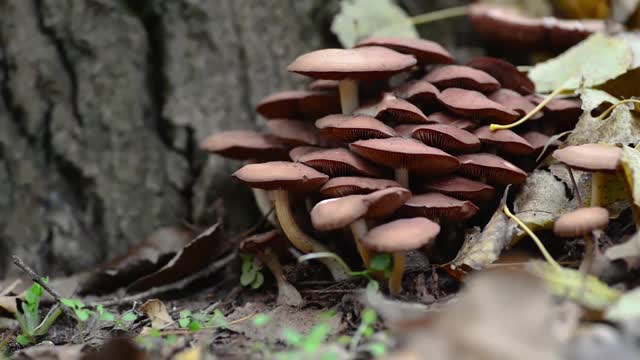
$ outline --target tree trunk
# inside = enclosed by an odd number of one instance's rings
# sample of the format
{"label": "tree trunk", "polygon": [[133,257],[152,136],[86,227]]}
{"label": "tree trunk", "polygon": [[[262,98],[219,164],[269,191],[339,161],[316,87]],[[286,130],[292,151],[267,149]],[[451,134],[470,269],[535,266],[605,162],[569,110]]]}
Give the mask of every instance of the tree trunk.
{"label": "tree trunk", "polygon": [[[250,192],[230,179],[229,174],[241,164],[199,152],[196,145],[208,135],[219,130],[260,127],[253,110],[256,102],[273,91],[298,87],[305,79],[287,74],[285,66],[299,54],[324,45],[337,45],[328,32],[329,20],[338,8],[338,1],[311,0],[0,0],[0,277],[13,272],[8,256],[15,253],[43,274],[56,275],[86,269],[125,250],[133,242],[138,241],[160,226],[185,223],[212,223],[220,213],[214,200],[223,199],[227,228],[243,229],[256,219]],[[418,1],[402,1],[409,8]]]}

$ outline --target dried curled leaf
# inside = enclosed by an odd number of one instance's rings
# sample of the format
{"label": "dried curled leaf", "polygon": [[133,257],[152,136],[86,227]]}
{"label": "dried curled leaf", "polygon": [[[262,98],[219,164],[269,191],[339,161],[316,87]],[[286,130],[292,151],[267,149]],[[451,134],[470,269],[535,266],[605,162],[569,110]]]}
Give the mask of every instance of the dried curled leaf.
{"label": "dried curled leaf", "polygon": [[623,40],[607,36],[601,33],[595,33],[557,57],[535,65],[528,75],[536,85],[536,92],[550,92],[559,88],[570,90],[579,88],[582,84],[587,87],[598,85],[625,73],[632,63],[632,53],[628,44]]}
{"label": "dried curled leaf", "polygon": [[477,231],[467,235],[462,247],[455,258],[450,264],[455,268],[467,266],[475,270],[479,270],[496,261],[502,250],[510,243],[517,231],[517,225],[511,221],[502,211],[506,198],[506,191],[500,205],[481,233]]}
{"label": "dried curled leaf", "polygon": [[640,318],[640,288],[637,288],[626,293],[619,298],[617,302],[616,302],[607,309],[604,315],[604,319],[611,321],[618,321],[622,322]]}
{"label": "dried curled leaf", "polygon": [[391,0],[343,0],[341,3],[341,9],[334,19],[330,30],[337,36],[342,45],[346,48],[352,47],[360,41],[372,36],[378,36],[408,38],[420,38],[415,28],[406,12]]}
{"label": "dried curled leaf", "polygon": [[622,293],[608,286],[595,277],[570,268],[557,268],[547,262],[539,261],[531,261],[528,265],[528,270],[535,275],[543,279],[549,290],[556,295],[567,298],[580,304],[590,309],[599,310],[605,309],[616,301],[621,297]]}
{"label": "dried curled leaf", "polygon": [[606,249],[605,255],[609,260],[628,259],[636,259],[640,257],[640,231],[637,232],[626,241],[620,244],[614,245]]}
{"label": "dried curled leaf", "polygon": [[140,309],[151,321],[151,326],[156,329],[162,329],[169,325],[173,323],[173,320],[169,314],[167,310],[166,306],[163,302],[158,299],[150,299],[141,305]]}
{"label": "dried curled leaf", "polygon": [[592,116],[590,112],[603,103],[613,104],[618,102],[618,99],[603,91],[592,89],[582,89],[578,92],[581,94],[583,113],[574,130],[569,136],[566,142],[570,145],[579,145],[591,143],[626,144],[637,144],[640,140],[640,122],[635,117],[628,107],[624,105],[618,106],[611,112],[609,116],[602,120]]}
{"label": "dried curled leaf", "polygon": [[624,146],[620,160],[620,163],[624,171],[625,177],[630,194],[633,211],[636,224],[640,224],[640,151],[637,150],[628,146]]}

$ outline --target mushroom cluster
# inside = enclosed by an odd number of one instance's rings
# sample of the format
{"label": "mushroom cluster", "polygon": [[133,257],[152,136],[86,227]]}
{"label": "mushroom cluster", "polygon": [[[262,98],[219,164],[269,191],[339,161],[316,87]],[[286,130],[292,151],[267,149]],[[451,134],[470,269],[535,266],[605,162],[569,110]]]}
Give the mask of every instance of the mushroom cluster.
{"label": "mushroom cluster", "polygon": [[[400,293],[405,252],[432,246],[443,225],[461,223],[473,217],[482,208],[492,211],[497,188],[525,182],[527,174],[521,167],[529,167],[548,144],[551,134],[566,128],[568,108],[580,110],[580,105],[569,100],[553,100],[517,133],[510,130],[491,131],[489,123],[510,124],[536,107],[533,83],[513,65],[500,59],[485,57],[475,59],[465,65],[457,65],[450,53],[436,42],[420,39],[370,38],[350,49],[323,49],[304,54],[290,64],[288,70],[314,79],[307,90],[285,91],[268,96],[257,105],[257,112],[266,119],[266,134],[242,129],[213,134],[201,143],[202,150],[247,162],[232,176],[253,189],[260,208],[266,215],[273,206],[277,217],[270,220],[301,253],[326,252],[329,247],[321,240],[324,232],[344,228],[350,229],[364,266],[368,266],[374,253],[393,253],[393,269],[389,284],[391,293]],[[320,259],[338,280],[347,276],[344,267],[330,257]],[[331,248],[340,255],[343,243]]]}

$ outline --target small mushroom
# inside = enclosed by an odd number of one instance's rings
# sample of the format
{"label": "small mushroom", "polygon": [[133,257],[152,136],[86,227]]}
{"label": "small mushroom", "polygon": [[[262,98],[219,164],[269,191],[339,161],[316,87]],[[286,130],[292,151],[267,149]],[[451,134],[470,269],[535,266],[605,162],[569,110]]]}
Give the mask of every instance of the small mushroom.
{"label": "small mushroom", "polygon": [[532,130],[522,134],[521,136],[530,143],[534,150],[534,154],[539,155],[544,149],[546,145],[547,147],[546,152],[560,145],[560,141],[553,141],[550,143],[551,139],[550,137],[540,132]]}
{"label": "small mushroom", "polygon": [[271,134],[276,137],[281,141],[291,146],[303,146],[307,145],[310,146],[318,144],[318,135],[316,129],[311,124],[297,120],[283,119],[272,119],[267,121],[267,127]]}
{"label": "small mushroom", "polygon": [[543,47],[545,42],[546,32],[542,19],[532,18],[527,17],[517,10],[513,8],[486,3],[475,3],[470,6],[469,11],[469,18],[471,23],[482,38],[493,43],[497,43],[510,48],[523,49],[537,49]]}
{"label": "small mushroom", "polygon": [[414,128],[411,132],[411,136],[427,145],[439,148],[450,153],[468,153],[480,150],[481,144],[477,136],[469,132],[450,125],[436,124],[431,125],[421,125]]}
{"label": "small mushroom", "polygon": [[317,151],[325,150],[325,148],[314,146],[299,146],[294,148],[289,151],[289,157],[292,161],[297,162],[303,156],[310,153]]}
{"label": "small mushroom", "polygon": [[434,85],[424,80],[411,80],[393,89],[393,94],[399,98],[403,99],[423,109],[432,108],[439,105],[438,99],[439,91]]}
{"label": "small mushroom", "polygon": [[373,46],[377,46],[386,47],[401,53],[409,54],[415,56],[419,64],[449,64],[455,62],[450,53],[439,44],[435,42],[423,39],[405,38],[375,37],[371,37],[360,42],[354,47]]}
{"label": "small mushroom", "polygon": [[366,194],[376,191],[392,187],[400,187],[401,185],[395,181],[386,179],[363,177],[348,177],[338,177],[332,178],[324,184],[320,190],[320,193],[324,196],[332,198],[345,196],[349,195]]}
{"label": "small mushroom", "polygon": [[479,178],[492,184],[504,185],[513,184],[520,184],[525,182],[527,177],[527,173],[511,163],[493,154],[483,153],[469,154],[457,156],[460,163],[459,171],[466,175]]}
{"label": "small mushroom", "polygon": [[443,194],[434,192],[412,196],[402,207],[398,213],[405,217],[426,217],[437,222],[462,222],[472,217],[478,212],[479,208],[470,201],[466,200],[459,200]]}
{"label": "small mushroom", "polygon": [[329,231],[349,226],[351,230],[356,244],[364,264],[368,267],[370,260],[370,254],[368,250],[362,246],[361,239],[368,229],[365,218],[383,218],[394,212],[404,204],[411,196],[411,192],[406,189],[399,187],[394,187],[381,190],[365,195],[348,195],[343,197],[324,200],[315,205],[311,212],[311,218],[314,228],[320,231]]}
{"label": "small mushroom", "polygon": [[418,218],[404,219],[396,220],[376,227],[367,232],[362,239],[363,246],[373,251],[393,254],[393,267],[389,283],[390,292],[395,295],[399,294],[402,290],[402,281],[404,270],[405,257],[407,252],[430,246],[436,238],[440,231],[440,226],[436,223],[423,217]]}
{"label": "small mushroom", "polygon": [[[530,100],[516,92],[512,90],[502,88],[488,95],[489,99],[498,103],[516,112],[521,116],[524,116],[534,110],[535,106]],[[537,112],[532,117],[532,119],[537,119],[543,116],[543,112]]]}
{"label": "small mushroom", "polygon": [[382,99],[377,102],[366,104],[354,111],[355,114],[367,115],[388,123],[402,123],[425,124],[430,123],[427,117],[419,108],[407,101],[399,98],[391,93],[384,93]]}
{"label": "small mushroom", "polygon": [[428,171],[440,175],[449,173],[455,171],[459,165],[459,161],[454,157],[439,149],[428,146],[416,140],[397,137],[396,138],[361,140],[350,144],[350,149],[361,156],[368,159],[373,162],[395,169],[396,177],[396,181],[406,188],[409,188],[409,170],[418,170]]}
{"label": "small mushroom", "polygon": [[342,110],[342,114],[351,114],[359,105],[358,91],[358,80],[369,80],[386,79],[395,74],[409,69],[417,63],[415,57],[402,54],[386,48],[374,46],[351,49],[326,49],[314,51],[300,56],[287,67],[288,71],[319,79],[340,80],[339,88]]}
{"label": "small mushroom", "polygon": [[333,149],[325,149],[311,152],[299,157],[297,161],[324,173],[332,177],[339,176],[356,176],[383,177],[384,172],[379,168],[345,148],[335,148]]}
{"label": "small mushroom", "polygon": [[[307,193],[317,190],[328,180],[328,176],[300,163],[286,162],[266,162],[268,163],[250,164],[246,165],[234,173],[233,177],[253,188],[259,188],[269,191],[274,200],[277,216],[283,232],[295,247],[305,253],[326,251],[324,246],[304,232],[297,224],[291,210],[289,197],[289,193]],[[347,275],[341,265],[333,259],[329,258],[320,259],[329,269],[336,280],[345,279]]]}
{"label": "small mushroom", "polygon": [[331,91],[288,90],[275,93],[264,98],[256,105],[256,110],[259,114],[268,119],[285,118],[290,119],[315,118],[334,113],[340,109],[338,96],[335,92]]}
{"label": "small mushroom", "polygon": [[436,112],[429,115],[429,121],[440,124],[449,125],[465,130],[469,131],[474,129],[478,127],[477,123],[459,116],[445,112]]}
{"label": "small mushroom", "polygon": [[[585,145],[569,146],[554,151],[552,155],[556,160],[564,164],[570,169],[577,169],[592,172],[592,183],[591,206],[599,206],[601,202],[600,197],[600,190],[605,186],[604,182],[605,178],[603,174],[617,172],[622,149],[612,145],[606,144],[583,144]],[[579,193],[579,188],[574,190]]]}
{"label": "small mushroom", "polygon": [[377,119],[366,115],[350,115],[332,114],[319,119],[315,122],[315,126],[319,129],[321,136],[336,141],[347,143],[365,139],[394,137],[396,134],[394,130]]}
{"label": "small mushroom", "polygon": [[209,152],[215,153],[224,157],[239,160],[250,160],[265,161],[286,159],[288,148],[286,144],[280,140],[272,136],[263,134],[248,130],[232,130],[217,133],[205,138],[200,144],[200,149]]}
{"label": "small mushroom", "polygon": [[592,237],[592,231],[599,230],[606,228],[609,222],[609,213],[607,209],[600,207],[588,207],[578,209],[564,214],[558,218],[554,224],[554,234],[561,237],[573,238],[576,237],[584,237],[585,241],[585,256],[581,268],[585,271],[589,271],[597,250],[596,246]]}
{"label": "small mushroom", "polygon": [[454,88],[459,88],[478,91],[485,93],[494,92],[500,88],[500,83],[490,75],[483,71],[466,66],[458,65],[446,65],[435,69],[428,73],[423,79],[434,85],[439,89]]}
{"label": "small mushroom", "polygon": [[473,59],[468,63],[466,65],[483,71],[489,74],[499,81],[502,88],[511,89],[523,95],[531,94],[535,92],[535,85],[526,75],[522,73],[512,64],[501,59],[490,57],[478,57]]}
{"label": "small mushroom", "polygon": [[329,80],[319,79],[311,82],[308,86],[309,90],[324,91],[337,91],[339,87],[339,81],[337,80]]}
{"label": "small mushroom", "polygon": [[256,258],[266,266],[275,278],[278,290],[277,304],[297,307],[303,305],[304,302],[299,292],[286,278],[281,265],[277,249],[282,238],[282,233],[278,230],[272,230],[265,233],[253,235],[245,239],[240,243],[239,248],[241,252],[254,254]]}
{"label": "small mushroom", "polygon": [[514,132],[509,129],[492,131],[489,126],[484,126],[474,130],[474,135],[478,137],[483,144],[493,147],[498,151],[505,154],[515,156],[520,156],[532,154],[535,150],[529,142]]}
{"label": "small mushroom", "polygon": [[436,191],[455,198],[465,200],[471,201],[477,205],[485,203],[495,198],[495,189],[491,186],[487,184],[462,177],[454,175],[434,180],[423,185],[423,190],[430,191]]}
{"label": "small mushroom", "polygon": [[497,123],[506,124],[513,122],[519,118],[519,114],[488,98],[481,92],[456,88],[448,88],[441,92],[439,98],[440,102],[448,108],[452,112],[461,116],[476,119],[491,120]]}
{"label": "small mushroom", "polygon": [[[541,120],[546,124],[553,124],[557,132],[565,129],[573,129],[582,113],[581,102],[576,99],[566,99],[553,99],[544,106],[544,112]],[[545,99],[536,95],[526,97],[532,102],[537,105]]]}

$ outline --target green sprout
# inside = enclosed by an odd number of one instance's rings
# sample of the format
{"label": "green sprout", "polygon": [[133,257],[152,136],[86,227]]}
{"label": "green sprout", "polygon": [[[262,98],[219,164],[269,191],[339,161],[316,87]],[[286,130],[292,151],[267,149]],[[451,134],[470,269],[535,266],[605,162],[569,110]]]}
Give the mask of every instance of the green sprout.
{"label": "green sprout", "polygon": [[[44,292],[40,284],[34,283],[25,293],[24,300],[21,301],[15,316],[20,326],[21,332],[16,338],[17,343],[23,346],[37,342],[35,337],[44,335],[62,312],[60,306],[54,306],[45,317],[42,321],[41,319],[39,305]],[[42,283],[48,283],[48,278],[42,278]]]}
{"label": "green sprout", "polygon": [[240,281],[241,285],[245,287],[250,287],[253,289],[258,289],[263,285],[264,281],[264,276],[262,272],[262,264],[258,261],[252,255],[248,254],[241,254],[242,262],[242,269]]}

